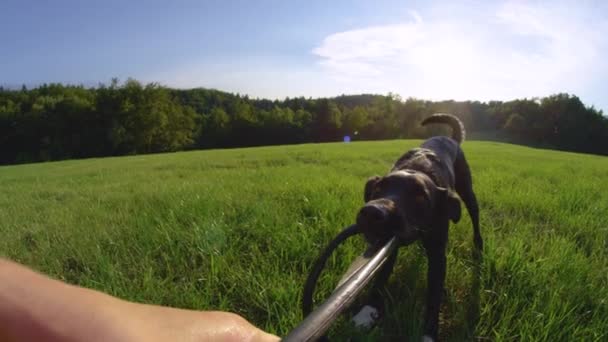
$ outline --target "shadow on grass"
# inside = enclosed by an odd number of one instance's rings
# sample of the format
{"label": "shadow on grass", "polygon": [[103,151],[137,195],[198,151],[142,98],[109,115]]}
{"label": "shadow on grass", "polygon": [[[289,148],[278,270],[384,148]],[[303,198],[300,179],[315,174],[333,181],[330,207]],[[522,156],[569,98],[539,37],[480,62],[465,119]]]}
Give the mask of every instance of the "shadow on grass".
{"label": "shadow on grass", "polygon": [[[423,334],[425,303],[427,286],[426,281],[427,263],[425,257],[420,255],[416,257],[409,255],[407,259],[407,264],[397,268],[392,280],[385,291],[388,315],[378,327],[372,330],[368,337],[360,340],[371,341],[390,341],[394,340],[413,341],[419,341]],[[440,341],[467,341],[476,340],[476,329],[480,319],[480,302],[483,261],[483,256],[482,252],[472,251],[472,259],[470,283],[464,296],[461,301],[453,305],[447,303],[453,299],[445,295],[443,301],[440,319]],[[445,291],[449,292],[456,290],[446,287]]]}
{"label": "shadow on grass", "polygon": [[[421,254],[414,255],[409,254],[398,261],[390,280],[383,293],[385,303],[386,315],[376,326],[370,329],[357,329],[349,320],[367,300],[369,293],[362,294],[333,327],[329,335],[331,340],[347,340],[352,342],[367,341],[420,341],[423,332],[426,291],[426,277],[427,265],[426,258]],[[447,303],[452,300],[448,296],[444,296],[440,321],[440,341],[468,341],[477,340],[475,332],[480,319],[480,302],[481,276],[483,261],[483,254],[473,251],[470,286],[468,293],[457,303]],[[453,289],[445,288],[448,293]]]}

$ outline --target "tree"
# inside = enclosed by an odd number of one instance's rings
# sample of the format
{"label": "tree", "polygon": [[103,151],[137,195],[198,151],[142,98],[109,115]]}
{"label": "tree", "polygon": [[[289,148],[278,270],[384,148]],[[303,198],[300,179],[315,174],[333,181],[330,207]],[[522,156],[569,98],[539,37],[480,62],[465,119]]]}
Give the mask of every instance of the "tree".
{"label": "tree", "polygon": [[468,133],[477,132],[516,142],[582,152],[608,154],[608,120],[601,111],[585,106],[578,97],[568,94],[557,94],[544,98],[520,99],[506,102],[492,101],[485,103],[474,101],[429,101],[410,98],[404,101],[398,95],[344,95],[333,98],[316,99],[299,97],[282,100],[252,99],[211,89],[202,88],[186,90],[169,89],[154,83],[144,85],[132,78],[123,83],[113,78],[108,85],[100,84],[96,89],[52,83],[29,89],[0,89],[0,160],[2,164],[32,161],[183,150],[188,148],[231,147],[339,140],[345,134],[359,133],[359,139],[422,138],[432,133],[449,134],[449,129],[439,126],[433,133],[420,127],[420,120],[435,112],[450,112],[462,118]]}
{"label": "tree", "polygon": [[424,101],[413,98],[408,98],[398,109],[397,119],[399,130],[399,137],[420,138],[424,136],[424,131],[420,124],[425,116],[429,114]]}
{"label": "tree", "polygon": [[521,115],[517,113],[512,113],[509,117],[503,128],[506,131],[516,139],[522,139],[524,134],[526,125],[525,120]]}
{"label": "tree", "polygon": [[313,119],[313,127],[315,139],[317,141],[328,141],[337,140],[339,137],[339,130],[342,124],[342,114],[336,103],[326,99],[322,99],[317,102],[316,114]]}
{"label": "tree", "polygon": [[360,106],[356,106],[355,108],[345,110],[343,128],[344,133],[350,135],[357,133],[369,124],[369,119],[368,114],[364,107]]}
{"label": "tree", "polygon": [[221,147],[228,143],[229,143],[229,136],[231,120],[227,113],[220,107],[215,107],[206,118],[202,130],[201,140],[200,145],[206,147]]}

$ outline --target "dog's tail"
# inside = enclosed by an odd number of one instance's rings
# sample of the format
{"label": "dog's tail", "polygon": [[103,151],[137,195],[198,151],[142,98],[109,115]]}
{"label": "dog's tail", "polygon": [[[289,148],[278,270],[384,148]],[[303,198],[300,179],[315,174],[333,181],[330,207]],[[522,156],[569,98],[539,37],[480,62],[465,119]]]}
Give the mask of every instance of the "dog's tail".
{"label": "dog's tail", "polygon": [[422,121],[421,125],[425,126],[424,125],[432,123],[442,123],[446,124],[452,128],[452,138],[459,143],[463,142],[465,138],[465,129],[463,124],[461,120],[457,117],[451,114],[440,113],[436,113],[428,117]]}

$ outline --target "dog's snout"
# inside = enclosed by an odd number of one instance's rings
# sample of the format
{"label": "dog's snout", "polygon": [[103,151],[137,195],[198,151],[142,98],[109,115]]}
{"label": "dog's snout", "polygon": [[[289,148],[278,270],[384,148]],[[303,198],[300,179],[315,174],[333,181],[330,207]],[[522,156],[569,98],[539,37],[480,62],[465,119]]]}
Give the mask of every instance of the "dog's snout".
{"label": "dog's snout", "polygon": [[372,204],[368,204],[361,209],[359,214],[360,218],[367,220],[368,222],[379,223],[385,222],[388,218],[388,214],[387,210],[383,207],[378,205]]}

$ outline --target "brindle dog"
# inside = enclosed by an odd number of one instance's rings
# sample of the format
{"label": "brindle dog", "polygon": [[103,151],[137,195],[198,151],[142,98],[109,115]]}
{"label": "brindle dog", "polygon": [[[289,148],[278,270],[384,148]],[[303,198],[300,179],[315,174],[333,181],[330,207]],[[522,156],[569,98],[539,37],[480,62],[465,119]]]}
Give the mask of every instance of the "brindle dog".
{"label": "brindle dog", "polygon": [[[460,198],[464,203],[472,221],[476,252],[482,252],[483,242],[479,227],[478,204],[473,190],[471,173],[460,144],[464,140],[465,132],[462,122],[455,116],[448,114],[435,114],[423,120],[422,125],[433,123],[445,123],[453,129],[452,137],[436,136],[427,140],[418,148],[412,149],[398,159],[388,174],[382,177],[376,176],[369,179],[365,185],[364,196],[365,204],[360,210],[357,216],[357,225],[370,245],[384,242],[393,235],[398,236],[402,245],[406,245],[420,239],[428,257],[427,291],[424,333],[424,340],[436,340],[438,336],[438,321],[446,271],[446,247],[448,236],[449,221],[458,222],[461,216]],[[388,280],[398,253],[394,252],[380,271],[374,283],[369,302],[354,318],[355,323],[366,325],[381,316],[384,310],[380,291]]]}

